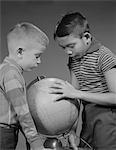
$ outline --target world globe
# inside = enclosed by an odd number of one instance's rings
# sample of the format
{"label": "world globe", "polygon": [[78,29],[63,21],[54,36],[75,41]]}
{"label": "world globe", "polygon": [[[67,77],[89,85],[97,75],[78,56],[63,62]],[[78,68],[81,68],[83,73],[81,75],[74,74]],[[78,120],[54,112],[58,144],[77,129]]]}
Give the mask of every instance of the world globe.
{"label": "world globe", "polygon": [[37,79],[33,80],[28,86],[27,91],[27,98],[29,106],[30,111],[36,127],[38,132],[45,135],[51,135],[49,136],[59,135],[69,131],[73,126],[77,120],[78,118],[78,101],[75,100],[65,99],[56,102],[55,100],[57,99],[58,95],[59,94],[50,94],[50,89],[48,90],[49,87],[55,82],[65,82],[61,79],[55,78],[45,78],[43,79],[38,81]]}

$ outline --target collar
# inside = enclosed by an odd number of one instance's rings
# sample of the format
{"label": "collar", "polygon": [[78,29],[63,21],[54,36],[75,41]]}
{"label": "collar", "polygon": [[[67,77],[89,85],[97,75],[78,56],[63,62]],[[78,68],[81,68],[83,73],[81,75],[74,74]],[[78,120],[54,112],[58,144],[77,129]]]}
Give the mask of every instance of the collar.
{"label": "collar", "polygon": [[72,59],[80,60],[85,56],[90,53],[92,53],[96,51],[101,47],[101,43],[98,41],[93,37],[92,40],[92,42],[90,46],[81,58],[79,58],[76,56],[72,57]]}
{"label": "collar", "polygon": [[4,59],[4,63],[5,62],[14,67],[17,69],[18,69],[19,72],[23,73],[23,71],[22,67],[18,64],[17,63],[14,59],[7,57]]}

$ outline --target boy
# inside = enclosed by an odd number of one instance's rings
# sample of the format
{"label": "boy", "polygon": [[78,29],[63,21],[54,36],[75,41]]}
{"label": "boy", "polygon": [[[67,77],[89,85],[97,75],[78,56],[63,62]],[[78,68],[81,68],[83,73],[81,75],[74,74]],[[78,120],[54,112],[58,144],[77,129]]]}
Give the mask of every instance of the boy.
{"label": "boy", "polygon": [[30,145],[33,150],[40,150],[44,148],[40,145],[42,145],[41,140],[37,132],[27,104],[26,93],[25,83],[24,79],[22,75],[23,71],[30,71],[34,68],[38,66],[41,62],[40,58],[42,54],[45,50],[49,42],[48,38],[44,32],[39,29],[39,28],[32,24],[27,22],[23,22],[23,23],[18,24],[12,29],[10,31],[7,36],[7,40],[9,55],[5,58],[3,62],[0,66],[0,149],[3,150],[14,150],[16,147],[18,138],[19,124],[20,123],[22,129]]}
{"label": "boy", "polygon": [[98,150],[116,150],[116,58],[114,54],[110,50],[104,46],[94,38],[90,31],[89,25],[86,19],[83,15],[78,12],[71,12],[73,13],[66,14],[58,23],[54,34],[54,38],[58,43],[61,48],[69,55],[69,61],[68,66],[70,70],[71,74],[72,82],[73,87],[69,85],[68,82],[60,83],[54,83],[52,87],[52,94],[59,94],[57,101],[58,100],[62,100],[63,97],[67,97],[73,99],[78,99],[82,100],[84,108],[82,116],[83,122],[82,130],[80,136],[82,140],[81,141],[79,146],[85,149],[87,144],[89,147],[93,147],[93,149]]}

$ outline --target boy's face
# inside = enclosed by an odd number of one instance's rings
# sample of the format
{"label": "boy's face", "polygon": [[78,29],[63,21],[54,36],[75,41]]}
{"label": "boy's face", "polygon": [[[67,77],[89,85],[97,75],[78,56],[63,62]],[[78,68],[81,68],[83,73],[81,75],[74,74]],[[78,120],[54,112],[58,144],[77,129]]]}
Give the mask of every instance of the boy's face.
{"label": "boy's face", "polygon": [[37,67],[39,63],[40,64],[41,63],[41,59],[40,59],[42,54],[46,48],[44,45],[40,45],[42,44],[35,42],[37,43],[31,42],[27,44],[29,45],[25,48],[23,54],[22,52],[22,57],[21,64],[22,68],[26,71],[31,71],[32,69]]}
{"label": "boy's face", "polygon": [[83,56],[87,50],[89,46],[87,45],[85,40],[84,38],[76,37],[72,34],[73,35],[69,35],[64,37],[57,37],[56,40],[57,40],[60,47],[64,49],[64,50],[69,56],[70,57],[78,56],[79,58]]}

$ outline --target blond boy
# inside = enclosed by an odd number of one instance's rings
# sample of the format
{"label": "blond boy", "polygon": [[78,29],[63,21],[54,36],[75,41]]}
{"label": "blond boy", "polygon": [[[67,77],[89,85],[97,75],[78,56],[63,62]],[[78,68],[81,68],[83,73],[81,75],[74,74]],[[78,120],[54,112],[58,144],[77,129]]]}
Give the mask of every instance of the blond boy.
{"label": "blond boy", "polygon": [[0,66],[0,149],[11,150],[12,148],[12,150],[16,149],[17,141],[18,141],[19,123],[27,139],[33,150],[39,150],[43,149],[41,141],[37,132],[27,104],[26,93],[25,82],[23,77],[22,74],[24,71],[30,71],[34,68],[38,66],[41,62],[40,58],[42,54],[45,50],[49,42],[48,38],[44,32],[39,29],[39,28],[32,24],[27,22],[22,22],[24,23],[17,24],[14,28],[10,30],[7,36],[7,43],[9,55],[4,59],[2,64]]}

